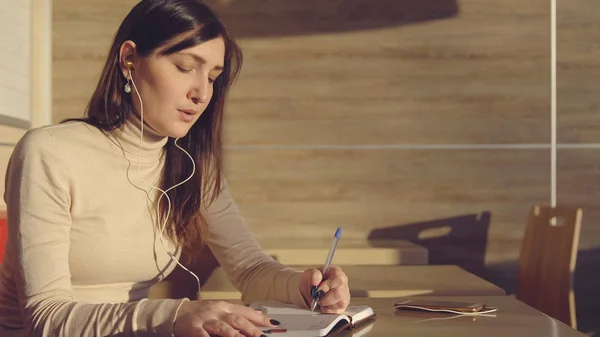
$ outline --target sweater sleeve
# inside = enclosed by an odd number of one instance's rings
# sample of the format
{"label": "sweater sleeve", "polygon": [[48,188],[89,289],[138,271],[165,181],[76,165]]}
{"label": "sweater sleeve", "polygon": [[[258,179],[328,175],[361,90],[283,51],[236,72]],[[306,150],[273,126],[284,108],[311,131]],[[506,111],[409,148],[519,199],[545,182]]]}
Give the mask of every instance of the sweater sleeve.
{"label": "sweater sleeve", "polygon": [[273,300],[285,303],[291,303],[301,307],[308,307],[299,289],[299,284],[302,273],[281,264],[275,260],[265,252],[248,228],[229,190],[227,182],[224,181],[219,197],[205,209],[205,217],[208,224],[210,234],[207,244],[225,271],[228,277],[236,288],[242,292],[242,301],[247,304],[258,301]]}
{"label": "sweater sleeve", "polygon": [[142,300],[137,302],[92,304],[77,302],[72,290],[69,265],[71,219],[70,214],[69,169],[51,135],[44,129],[30,130],[19,142],[10,159],[6,177],[6,189],[4,197],[8,210],[8,225],[9,239],[4,263],[9,263],[14,275],[17,293],[25,326],[31,336],[129,336],[144,335],[171,336],[176,313],[184,300]]}

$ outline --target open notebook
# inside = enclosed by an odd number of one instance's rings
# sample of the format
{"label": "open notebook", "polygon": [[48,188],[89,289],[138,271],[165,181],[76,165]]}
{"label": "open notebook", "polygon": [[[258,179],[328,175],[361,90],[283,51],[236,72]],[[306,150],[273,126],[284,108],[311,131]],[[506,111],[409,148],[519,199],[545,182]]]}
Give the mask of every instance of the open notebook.
{"label": "open notebook", "polygon": [[281,323],[278,327],[280,329],[287,329],[286,332],[272,334],[278,337],[316,337],[331,336],[347,328],[354,328],[370,319],[375,318],[375,312],[368,306],[349,306],[344,314],[323,314],[319,312],[311,312],[310,310],[299,308],[293,305],[270,301],[265,302],[257,302],[250,305],[250,307],[261,311],[270,317],[277,320]]}

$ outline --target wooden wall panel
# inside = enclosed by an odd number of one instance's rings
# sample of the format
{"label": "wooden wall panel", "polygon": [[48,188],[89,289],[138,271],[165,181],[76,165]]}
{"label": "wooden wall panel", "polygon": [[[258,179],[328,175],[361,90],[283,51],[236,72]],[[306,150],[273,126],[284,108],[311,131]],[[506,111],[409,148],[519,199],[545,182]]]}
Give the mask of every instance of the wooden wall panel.
{"label": "wooden wall panel", "polygon": [[138,1],[132,0],[112,0],[108,1],[96,0],[83,2],[71,0],[53,0],[53,72],[52,76],[53,96],[53,122],[58,122],[64,119],[74,117],[82,117],[86,106],[96,85],[106,59],[111,43],[119,25],[129,11]]}
{"label": "wooden wall panel", "polygon": [[[414,233],[427,232],[443,236],[454,230],[449,237],[457,239],[455,245],[481,243],[487,246],[487,263],[495,263],[517,258],[528,210],[531,205],[549,203],[549,152],[542,150],[419,150],[387,149],[382,150],[230,150],[227,155],[226,172],[233,194],[251,228],[262,239],[311,237],[318,238],[329,237],[336,227],[343,227],[347,238],[391,237],[414,239],[419,243],[427,241]],[[483,258],[473,256],[474,260]]]}
{"label": "wooden wall panel", "polygon": [[598,84],[600,76],[600,42],[600,2],[592,0],[557,1],[558,10],[557,15],[557,78],[558,90],[557,94],[558,114],[558,140],[562,143],[600,143],[600,98]]}
{"label": "wooden wall panel", "polygon": [[[241,78],[232,94],[227,122],[227,145],[281,144],[379,144],[536,143],[549,141],[549,6],[545,0],[524,3],[517,1],[460,1],[457,16],[428,22],[335,33],[273,37],[254,37],[242,39],[246,62]],[[235,19],[233,33],[245,36],[246,23],[250,28],[258,10],[250,6],[259,1],[239,1],[222,10],[224,18]],[[390,11],[405,6],[419,6],[418,2],[386,1]],[[299,16],[294,24],[303,26],[303,20],[320,22],[316,10],[310,19]],[[361,1],[332,1],[343,5]],[[275,33],[279,26],[271,26]]]}

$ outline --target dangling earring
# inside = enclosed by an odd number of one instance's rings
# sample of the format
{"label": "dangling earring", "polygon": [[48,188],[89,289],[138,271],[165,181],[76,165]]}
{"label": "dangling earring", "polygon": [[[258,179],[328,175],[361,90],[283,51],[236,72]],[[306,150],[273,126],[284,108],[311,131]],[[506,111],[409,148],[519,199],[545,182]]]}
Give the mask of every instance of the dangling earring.
{"label": "dangling earring", "polygon": [[129,94],[130,92],[131,94],[132,89],[130,84],[130,80],[128,79],[127,83],[125,84],[124,89],[125,93]]}

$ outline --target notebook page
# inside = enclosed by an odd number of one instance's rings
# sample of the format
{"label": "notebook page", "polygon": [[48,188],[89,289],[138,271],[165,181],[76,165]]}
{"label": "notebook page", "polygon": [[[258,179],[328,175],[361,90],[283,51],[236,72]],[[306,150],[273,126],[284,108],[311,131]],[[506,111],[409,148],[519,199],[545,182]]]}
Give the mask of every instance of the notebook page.
{"label": "notebook page", "polygon": [[347,317],[342,315],[297,315],[273,314],[268,316],[275,319],[282,323],[277,327],[279,328],[288,330],[286,334],[277,333],[277,336],[325,336],[334,328],[337,323],[341,321],[348,322]]}
{"label": "notebook page", "polygon": [[374,315],[374,311],[371,307],[364,305],[360,305],[362,306],[348,306],[345,312],[346,315],[351,317],[353,322],[359,322],[365,319]]}

